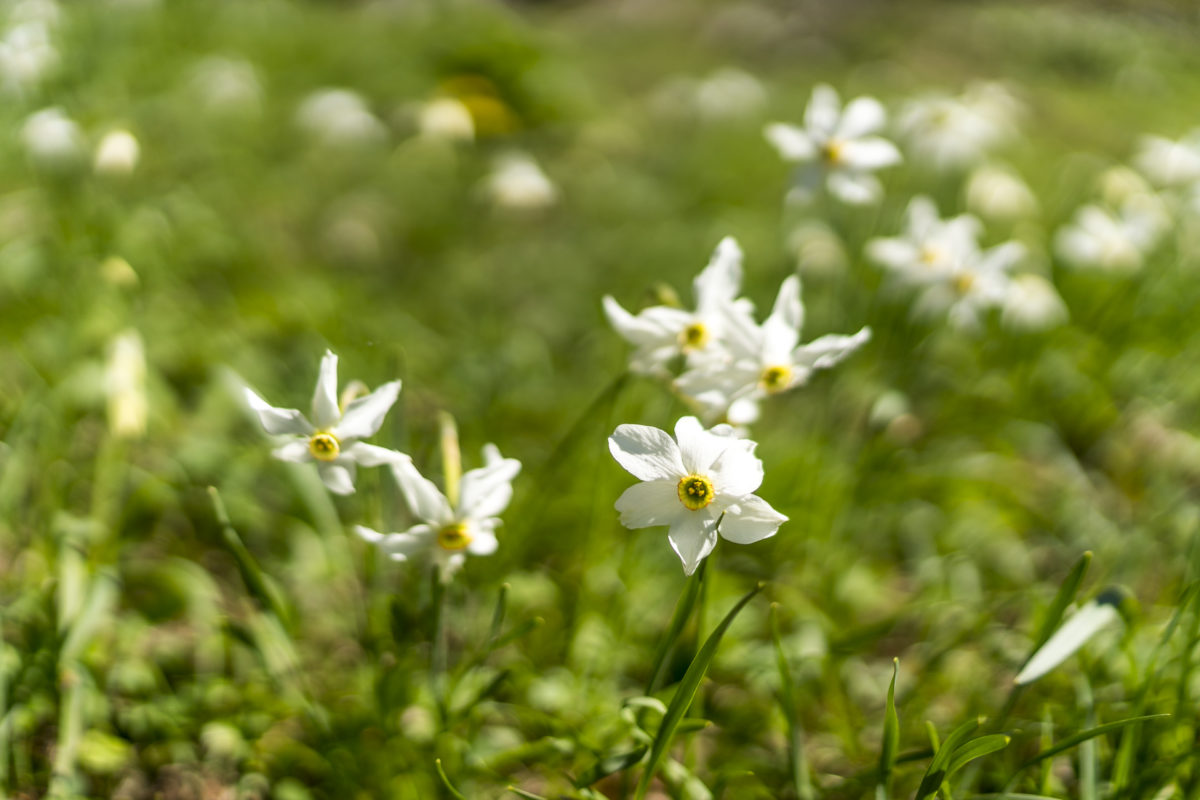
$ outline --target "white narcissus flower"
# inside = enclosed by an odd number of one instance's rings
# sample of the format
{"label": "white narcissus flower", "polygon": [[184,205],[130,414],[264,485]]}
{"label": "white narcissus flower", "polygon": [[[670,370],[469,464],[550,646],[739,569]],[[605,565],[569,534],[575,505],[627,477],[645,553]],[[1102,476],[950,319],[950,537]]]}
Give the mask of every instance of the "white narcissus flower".
{"label": "white narcissus flower", "polygon": [[387,130],[383,123],[372,113],[363,97],[350,89],[330,89],[316,90],[303,100],[296,113],[297,124],[321,143],[336,146],[354,146],[381,142],[387,138]]}
{"label": "white narcissus flower", "polygon": [[742,318],[749,321],[752,308],[748,301],[736,299],[742,281],[742,251],[733,237],[726,237],[718,245],[709,263],[694,280],[696,311],[664,306],[646,308],[636,315],[631,314],[607,294],[603,299],[604,310],[614,330],[637,348],[630,359],[630,370],[644,374],[663,374],[672,360],[681,354],[693,361],[699,354],[721,350],[725,333],[732,319]]}
{"label": "white narcissus flower", "polygon": [[1159,198],[1148,194],[1133,194],[1121,204],[1119,210],[1113,211],[1098,205],[1087,205],[1078,209],[1071,224],[1059,231],[1055,239],[1055,253],[1068,265],[1082,269],[1094,269],[1111,272],[1132,272],[1141,268],[1144,258],[1157,244],[1168,223],[1168,215]]}
{"label": "white narcissus flower", "polygon": [[974,170],[969,177],[965,191],[966,205],[973,212],[987,219],[1001,221],[1031,216],[1038,211],[1038,201],[1030,188],[1015,172],[1005,167],[994,165],[984,165]]}
{"label": "white narcissus flower", "polygon": [[772,536],[787,518],[753,493],[761,484],[764,475],[761,461],[752,454],[757,444],[749,440],[731,437],[728,425],[705,431],[696,417],[682,417],[675,425],[675,438],[655,427],[627,424],[619,425],[609,440],[610,451],[619,464],[642,482],[628,488],[615,503],[622,524],[629,528],[667,526],[670,544],[682,561],[684,572],[690,576],[716,545],[718,535],[737,544],[749,544]]}
{"label": "white narcissus flower", "polygon": [[881,137],[871,135],[883,128],[887,114],[878,100],[870,97],[857,97],[843,108],[837,92],[829,85],[817,85],[806,109],[803,128],[776,122],[765,127],[765,136],[785,160],[802,164],[792,196],[805,200],[823,181],[829,192],[842,201],[851,204],[866,204],[878,200],[882,194],[882,186],[872,172],[899,163],[903,158],[893,143]]}
{"label": "white narcissus flower", "polygon": [[1013,138],[1017,132],[1013,121],[1021,115],[1021,106],[1003,86],[993,83],[973,84],[960,97],[934,95],[909,101],[899,112],[897,126],[916,158],[931,163],[936,169],[954,169],[977,163],[991,150]]}
{"label": "white narcissus flower", "polygon": [[337,387],[337,356],[328,350],[322,360],[312,404],[312,423],[299,410],[274,408],[248,387],[243,387],[245,401],[256,414],[268,434],[294,436],[293,440],[274,450],[273,455],[280,460],[301,463],[315,461],[322,481],[333,492],[344,495],[353,493],[356,465],[373,466],[408,461],[408,457],[395,451],[359,441],[375,434],[381,426],[385,416],[397,399],[401,384],[399,380],[386,383],[371,393],[348,402],[344,410],[339,406]]}
{"label": "white narcissus flower", "polygon": [[1052,283],[1041,275],[1027,273],[1015,277],[1010,281],[1001,312],[1001,321],[1006,327],[1019,330],[1043,330],[1064,322],[1068,316],[1067,308]]}
{"label": "white narcissus flower", "polygon": [[941,279],[951,270],[953,264],[978,250],[978,241],[982,226],[978,219],[970,215],[961,215],[952,219],[942,220],[933,201],[925,196],[917,196],[911,201],[906,212],[906,229],[903,236],[871,239],[866,246],[866,254],[872,260],[888,269],[904,283],[912,285],[924,285]]}
{"label": "white narcissus flower", "polygon": [[1159,186],[1165,187],[1186,185],[1200,180],[1200,129],[1196,129],[1177,141],[1157,136],[1145,136],[1140,139],[1138,151],[1134,158],[1134,164],[1150,181]]}
{"label": "white narcissus flower", "polygon": [[732,326],[729,337],[731,360],[710,360],[684,373],[676,382],[676,388],[700,404],[706,417],[743,425],[754,422],[759,416],[758,402],[767,396],[782,393],[806,383],[814,371],[834,366],[867,342],[872,334],[867,326],[851,336],[832,334],[820,337],[806,344],[799,344],[804,315],[799,277],[792,275],[783,282],[771,313],[761,326],[747,324]]}
{"label": "white narcissus flower", "polygon": [[390,467],[411,511],[421,522],[404,532],[383,534],[363,526],[356,526],[357,533],[366,540],[376,544],[394,560],[404,561],[427,554],[437,563],[441,580],[448,580],[463,564],[466,553],[483,557],[496,551],[498,544],[495,531],[502,523],[498,517],[507,507],[513,493],[511,483],[522,467],[517,459],[503,457],[494,445],[489,444],[482,449],[486,466],[463,473],[459,485],[457,503],[452,503],[432,482],[420,475],[409,459],[396,461]]}
{"label": "white narcissus flower", "polygon": [[1009,272],[1027,253],[1020,243],[1011,241],[956,261],[942,280],[925,288],[914,303],[914,315],[926,317],[945,313],[953,326],[962,329],[976,329],[984,312],[1003,303],[1008,293],[1010,279]]}
{"label": "white narcissus flower", "polygon": [[492,172],[484,179],[483,188],[494,204],[502,208],[525,211],[537,210],[551,206],[558,200],[558,189],[532,157],[522,153],[509,153],[496,159]]}
{"label": "white narcissus flower", "polygon": [[105,135],[96,149],[93,161],[93,169],[100,174],[117,176],[131,174],[136,167],[140,156],[140,145],[135,136],[127,130],[114,130]]}

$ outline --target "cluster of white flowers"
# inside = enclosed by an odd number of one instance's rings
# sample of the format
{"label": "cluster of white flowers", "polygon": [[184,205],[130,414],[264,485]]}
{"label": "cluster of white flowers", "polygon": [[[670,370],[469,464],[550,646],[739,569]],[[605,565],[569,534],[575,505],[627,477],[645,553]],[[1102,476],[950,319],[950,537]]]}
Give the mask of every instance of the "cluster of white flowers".
{"label": "cluster of white flowers", "polygon": [[53,31],[60,17],[60,11],[54,0],[22,0],[10,6],[4,28],[0,30],[0,85],[10,93],[23,96],[36,89],[59,64],[60,58],[52,38]]}
{"label": "cluster of white flowers", "polygon": [[[78,124],[59,107],[49,107],[33,113],[24,121],[21,131],[23,143],[32,162],[40,169],[51,171],[71,171],[84,163],[87,149],[87,138]],[[132,133],[124,129],[112,129],[101,138],[97,145],[92,161],[96,174],[109,177],[129,175],[135,169],[140,158],[140,144]]]}
{"label": "cluster of white flowers", "polygon": [[906,230],[901,236],[871,239],[865,248],[868,258],[887,269],[897,283],[917,291],[914,313],[920,316],[946,315],[953,326],[966,329],[977,328],[987,310],[1002,307],[1008,309],[1005,319],[1020,327],[1044,327],[1062,320],[1065,310],[1049,282],[1035,275],[1026,275],[1015,281],[1010,272],[1025,256],[1024,246],[1011,241],[984,250],[979,244],[983,226],[976,217],[964,214],[950,219],[942,219],[934,202],[928,197],[918,196],[911,201],[906,212]]}
{"label": "cluster of white flowers", "polygon": [[311,421],[299,410],[272,407],[249,387],[241,387],[244,399],[267,433],[288,439],[272,452],[280,460],[299,463],[314,463],[327,489],[340,495],[353,494],[357,467],[388,466],[412,514],[421,522],[403,533],[382,534],[364,526],[356,526],[357,533],[399,561],[424,553],[436,565],[443,580],[448,580],[464,562],[466,553],[486,556],[497,549],[495,531],[512,495],[511,483],[522,466],[518,460],[502,457],[493,444],[484,447],[485,467],[462,475],[457,486],[446,488],[456,499],[452,502],[418,472],[409,455],[361,441],[377,433],[400,392],[401,381],[391,381],[364,395],[361,383],[354,382],[338,396],[337,356],[328,350],[322,359],[311,408]]}
{"label": "cluster of white flowers", "polygon": [[706,268],[695,278],[696,307],[694,311],[665,306],[650,307],[633,316],[608,295],[603,298],[604,309],[613,328],[636,348],[629,363],[633,372],[668,377],[679,371],[673,386],[699,410],[706,420],[748,425],[758,418],[761,399],[803,385],[815,370],[833,366],[865,343],[871,335],[867,327],[850,336],[826,335],[806,344],[799,344],[804,315],[799,278],[790,275],[782,284],[771,313],[760,326],[754,319],[754,305],[747,299],[738,297],[742,279],[742,252],[734,239],[722,239]]}
{"label": "cluster of white flowers", "polygon": [[955,169],[971,166],[980,162],[990,153],[1016,136],[1016,123],[1023,111],[1021,105],[1004,86],[994,83],[978,83],[970,85],[960,96],[933,94],[911,100],[902,107],[898,115],[897,129],[915,160],[930,164],[937,169]]}

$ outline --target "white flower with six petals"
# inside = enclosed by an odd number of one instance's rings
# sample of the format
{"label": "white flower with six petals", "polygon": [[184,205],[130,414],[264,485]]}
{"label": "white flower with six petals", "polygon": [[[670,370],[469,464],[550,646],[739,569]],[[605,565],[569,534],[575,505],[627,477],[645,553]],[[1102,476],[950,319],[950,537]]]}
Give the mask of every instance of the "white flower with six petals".
{"label": "white flower with six petals", "polygon": [[705,431],[696,417],[682,417],[675,425],[675,439],[660,429],[644,425],[622,424],[609,439],[609,450],[620,465],[642,481],[626,490],[615,503],[622,524],[629,528],[669,526],[668,539],[683,563],[684,573],[690,576],[715,546],[718,535],[738,544],[749,544],[772,536],[787,519],[754,493],[764,478],[762,462],[752,454],[757,444],[750,440],[734,438],[728,425]]}
{"label": "white flower with six petals", "polygon": [[300,463],[316,461],[321,480],[333,492],[344,495],[353,493],[356,465],[370,466],[407,461],[408,457],[395,451],[361,442],[378,431],[386,414],[397,399],[401,384],[399,380],[385,384],[369,394],[349,402],[343,411],[339,404],[337,390],[337,356],[328,350],[322,359],[312,405],[312,422],[296,409],[273,408],[248,387],[243,387],[245,400],[269,434],[294,436],[293,440],[274,450],[273,455],[280,460]]}

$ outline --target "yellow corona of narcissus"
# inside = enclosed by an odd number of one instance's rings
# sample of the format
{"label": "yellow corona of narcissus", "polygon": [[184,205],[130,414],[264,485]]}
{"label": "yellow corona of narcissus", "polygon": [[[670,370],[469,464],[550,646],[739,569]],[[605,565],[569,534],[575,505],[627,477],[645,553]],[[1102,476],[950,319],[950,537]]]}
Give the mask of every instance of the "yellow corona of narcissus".
{"label": "yellow corona of narcissus", "polygon": [[501,524],[499,517],[512,498],[512,482],[522,467],[517,459],[503,457],[495,446],[488,444],[483,449],[484,467],[465,472],[459,481],[457,503],[453,502],[406,459],[392,464],[392,473],[412,513],[420,522],[403,532],[384,534],[364,526],[357,526],[356,531],[366,541],[376,544],[395,561],[406,561],[425,556],[435,564],[443,581],[447,580],[464,564],[466,554],[485,556],[495,552],[499,544],[495,532]]}
{"label": "yellow corona of narcissus", "polygon": [[772,536],[787,518],[753,493],[761,484],[764,475],[761,461],[752,454],[757,444],[747,439],[736,438],[728,425],[705,431],[696,417],[682,417],[675,426],[675,438],[655,427],[628,424],[620,425],[609,439],[610,452],[621,466],[642,481],[626,490],[616,502],[622,524],[630,528],[667,526],[670,544],[680,558],[686,574],[691,575],[716,544],[718,535],[734,543],[747,544]]}
{"label": "yellow corona of narcissus", "polygon": [[271,434],[293,436],[293,440],[276,449],[273,454],[281,460],[295,462],[315,462],[323,482],[332,491],[339,494],[353,494],[356,467],[408,462],[408,457],[395,451],[359,441],[376,433],[400,392],[400,380],[388,382],[371,393],[353,400],[344,409],[339,406],[337,387],[337,356],[328,350],[322,360],[312,405],[312,422],[297,410],[272,407],[248,387],[243,390],[246,402],[258,417],[265,430]]}

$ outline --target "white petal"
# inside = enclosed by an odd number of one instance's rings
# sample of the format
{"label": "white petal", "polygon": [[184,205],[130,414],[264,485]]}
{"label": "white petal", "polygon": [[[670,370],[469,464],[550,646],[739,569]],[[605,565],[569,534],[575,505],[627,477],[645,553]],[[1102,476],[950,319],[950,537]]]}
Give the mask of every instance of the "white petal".
{"label": "white petal", "polygon": [[276,435],[287,434],[306,435],[312,433],[313,427],[299,410],[291,409],[281,409],[270,406],[258,395],[248,388],[243,387],[243,395],[249,407],[256,413],[263,427],[268,433]]}
{"label": "white petal", "polygon": [[668,536],[671,545],[682,561],[685,574],[690,575],[694,573],[699,564],[714,548],[717,540],[716,519],[702,510],[688,513],[676,519],[669,529]]}
{"label": "white petal", "polygon": [[830,86],[822,84],[815,87],[811,98],[805,112],[805,126],[811,134],[815,134],[824,138],[830,137],[837,125],[841,109],[841,103],[838,93]]}
{"label": "white petal", "polygon": [[337,389],[337,367],[338,357],[331,351],[327,350],[321,361],[318,378],[315,389],[312,404],[312,410],[314,423],[317,428],[323,430],[329,430],[337,423],[341,416],[338,404]]}
{"label": "white petal", "polygon": [[490,466],[501,461],[503,458],[499,449],[494,443],[488,443],[483,446],[482,450],[485,466]]}
{"label": "white petal", "polygon": [[614,507],[620,514],[620,524],[632,529],[672,524],[676,518],[689,512],[682,504],[678,496],[678,481],[670,480],[652,480],[635,484],[623,492],[616,502]]}
{"label": "white petal", "polygon": [[694,281],[694,290],[699,312],[717,308],[719,304],[732,302],[736,297],[741,287],[743,253],[735,240],[731,237],[725,237],[717,246],[707,266],[697,276]]}
{"label": "white petal", "polygon": [[354,465],[352,461],[344,462],[323,462],[317,461],[319,475],[328,489],[337,494],[346,495],[354,493],[355,489],[353,484],[354,476]]}
{"label": "white petal", "polygon": [[902,159],[901,154],[894,144],[887,140],[879,137],[870,137],[862,139],[852,140],[844,143],[841,155],[842,163],[848,168],[854,170],[871,171],[899,163]]}
{"label": "white petal", "polygon": [[609,437],[609,448],[615,460],[630,473],[642,480],[669,479],[677,481],[686,474],[677,444],[665,431],[649,426],[629,424],[622,424],[617,427],[613,435]]}
{"label": "white petal", "polygon": [[777,150],[782,158],[787,161],[810,161],[816,157],[816,147],[809,135],[804,130],[791,125],[780,123],[775,123],[767,126],[764,130],[765,137]]}
{"label": "white petal", "polygon": [[272,451],[272,455],[276,458],[283,461],[297,463],[302,463],[314,460],[311,454],[307,440],[290,441]]}
{"label": "white petal", "polygon": [[765,501],[752,494],[738,499],[736,503],[727,506],[720,524],[720,535],[727,540],[740,544],[748,544],[773,536],[783,522],[787,521],[787,517],[777,512]]}
{"label": "white petal", "polygon": [[1042,676],[1067,659],[1101,629],[1114,622],[1120,617],[1112,602],[1105,602],[1098,598],[1084,606],[1061,626],[1030,659],[1015,678],[1016,684],[1028,684]]}
{"label": "white petal", "polygon": [[784,362],[798,343],[805,310],[800,298],[800,279],[793,275],[785,279],[781,287],[772,312],[764,322],[762,328],[762,346],[761,357],[764,363],[770,365]]}
{"label": "white petal", "polygon": [[843,202],[854,205],[862,205],[876,201],[882,194],[882,187],[878,180],[869,174],[844,172],[831,172],[827,179],[827,186],[830,193]]}
{"label": "white petal", "polygon": [[794,364],[815,369],[822,369],[834,366],[869,341],[871,337],[871,328],[865,327],[851,336],[832,334],[826,335],[798,347],[792,354]]}
{"label": "white petal", "polygon": [[345,413],[332,432],[340,439],[362,439],[373,435],[379,430],[388,411],[396,402],[402,383],[397,380],[382,385],[369,395],[355,399],[347,407]]}
{"label": "white petal", "polygon": [[387,535],[362,525],[356,525],[353,530],[366,542],[374,544],[378,544],[385,539]]}
{"label": "white petal", "polygon": [[747,440],[741,440],[749,444],[749,449],[745,446],[732,446],[727,448],[710,470],[709,477],[713,480],[718,499],[725,503],[730,498],[736,498],[751,494],[761,485],[764,475],[762,462],[752,453],[754,442]]}
{"label": "white petal", "polygon": [[453,515],[448,501],[432,482],[423,477],[408,458],[391,464],[391,471],[404,497],[409,508],[417,518],[439,525],[445,524],[452,520]]}
{"label": "white petal", "polygon": [[408,456],[397,451],[361,442],[353,442],[342,450],[342,455],[360,465],[367,467],[371,467],[394,463],[398,461],[409,460]]}
{"label": "white petal", "polygon": [[417,525],[410,528],[405,532],[388,534],[379,543],[380,549],[394,560],[399,561],[404,561],[432,550],[435,546],[436,533],[430,525]]}
{"label": "white petal", "polygon": [[834,137],[840,140],[855,139],[874,132],[882,128],[886,121],[886,113],[881,103],[873,97],[859,97],[848,103],[843,111],[835,132]]}
{"label": "white petal", "polygon": [[705,430],[697,418],[692,416],[687,416],[678,420],[675,427],[675,434],[678,441],[683,465],[689,474],[709,475],[713,465],[732,444],[729,438],[716,435]]}
{"label": "white petal", "polygon": [[471,529],[471,540],[466,550],[473,555],[482,556],[490,555],[496,551],[499,543],[494,531],[500,520],[495,519],[479,520]]}
{"label": "white petal", "polygon": [[660,341],[665,333],[661,325],[657,324],[652,319],[634,315],[627,311],[611,296],[605,295],[602,300],[603,308],[611,326],[620,336],[632,344],[639,345]]}
{"label": "white petal", "polygon": [[747,396],[736,400],[729,405],[726,416],[730,423],[742,426],[751,424],[757,421],[760,415],[760,409],[757,396]]}
{"label": "white petal", "polygon": [[473,518],[485,518],[497,516],[506,508],[513,494],[511,482],[521,470],[521,464],[517,459],[507,458],[478,469],[467,471],[461,478],[459,507],[461,515]]}
{"label": "white petal", "polygon": [[907,275],[917,271],[913,269],[918,264],[920,255],[917,247],[908,240],[899,238],[877,238],[867,241],[865,252],[870,260],[884,267]]}

